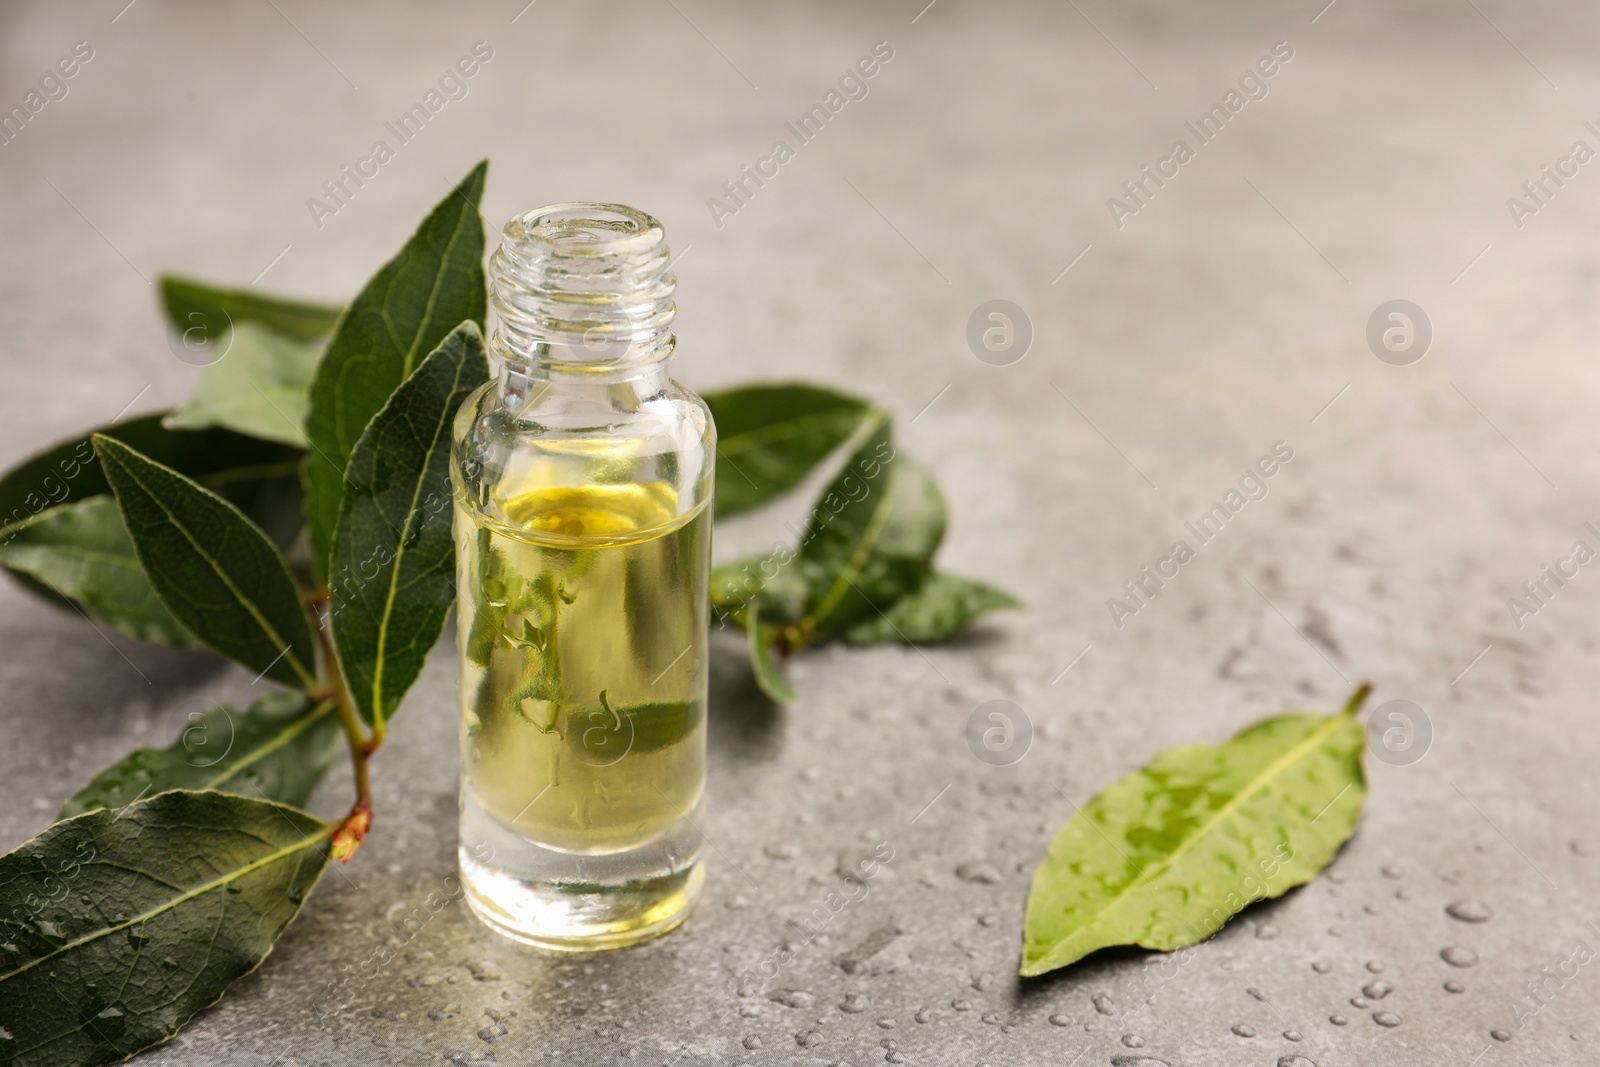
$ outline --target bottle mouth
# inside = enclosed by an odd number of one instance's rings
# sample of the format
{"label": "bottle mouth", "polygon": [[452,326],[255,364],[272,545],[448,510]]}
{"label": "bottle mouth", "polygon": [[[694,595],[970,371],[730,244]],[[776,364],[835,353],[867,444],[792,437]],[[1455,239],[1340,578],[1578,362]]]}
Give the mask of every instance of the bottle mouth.
{"label": "bottle mouth", "polygon": [[530,211],[509,220],[503,229],[504,240],[520,245],[522,254],[537,254],[540,248],[559,256],[634,256],[666,251],[664,229],[657,219],[639,210],[620,204],[578,202],[551,205]]}
{"label": "bottle mouth", "polygon": [[582,368],[612,367],[663,359],[672,349],[671,323],[675,317],[675,277],[668,269],[670,254],[662,225],[650,215],[622,204],[564,203],[539,208],[514,217],[503,227],[503,238],[490,263],[492,301],[497,314],[495,334],[501,356],[524,363]]}

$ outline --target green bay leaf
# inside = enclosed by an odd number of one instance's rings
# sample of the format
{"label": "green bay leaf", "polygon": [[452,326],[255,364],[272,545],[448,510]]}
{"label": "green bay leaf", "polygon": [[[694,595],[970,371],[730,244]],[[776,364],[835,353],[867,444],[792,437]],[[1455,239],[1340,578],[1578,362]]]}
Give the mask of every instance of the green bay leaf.
{"label": "green bay leaf", "polygon": [[982,582],[935,570],[913,591],[897,599],[880,613],[864,618],[843,632],[843,641],[858,645],[885,643],[931,643],[954,637],[980,616],[992,611],[1023,608],[1022,602],[1003,591]]}
{"label": "green bay leaf", "polygon": [[796,558],[806,587],[805,619],[800,624],[808,642],[832,639],[860,619],[878,614],[921,584],[944,534],[946,515],[942,494],[929,474],[893,447],[887,415],[877,412],[875,425],[813,507]]}
{"label": "green bay leaf", "polygon": [[791,703],[795,698],[795,691],[777,664],[775,658],[775,645],[778,635],[777,628],[764,625],[761,621],[761,604],[759,600],[751,603],[747,614],[746,627],[749,649],[755,678],[760,689],[772,700],[779,703]]}
{"label": "green bay leaf", "polygon": [[217,1000],[230,983],[258,966],[311,891],[326,863],[330,826],[290,806],[217,792],[173,791],[113,811],[102,809],[56,823],[0,860],[0,1034],[0,1061],[12,1067],[91,1067],[116,1062],[172,1036],[194,1013]]}
{"label": "green bay leaf", "polygon": [[307,431],[312,450],[307,456],[304,476],[314,571],[325,576],[339,519],[345,465],[370,420],[429,353],[464,319],[485,324],[484,231],[478,208],[489,164],[485,161],[477,165],[429,214],[398,254],[369,281],[341,319],[312,381]]}
{"label": "green bay leaf", "polygon": [[710,601],[714,618],[724,618],[742,627],[746,626],[746,606],[756,600],[760,600],[762,615],[770,622],[792,622],[799,619],[804,609],[806,589],[798,568],[792,564],[793,552],[785,549],[765,556],[732,560],[712,568],[710,579]]}
{"label": "green bay leaf", "polygon": [[322,337],[332,330],[342,310],[338,307],[274,296],[252,289],[232,289],[173,275],[163,275],[160,279],[161,300],[169,322],[178,333],[198,328],[208,339],[218,338],[227,329],[245,323],[255,323],[285,337],[306,341]]}
{"label": "green bay leaf", "polygon": [[289,685],[316,686],[313,640],[303,604],[284,559],[270,539],[236,507],[190,479],[111,438],[96,435],[93,440],[144,572],[169,612],[203,644],[253,670]]}
{"label": "green bay leaf", "polygon": [[51,593],[78,606],[91,617],[139,639],[178,647],[195,648],[203,647],[165,608],[139,563],[116,501],[108,496],[94,496],[50,509],[15,528],[9,537],[0,538],[0,566],[39,583]]}
{"label": "green bay leaf", "polygon": [[1032,881],[1027,903],[1020,974],[1031,977],[1070,964],[1099,949],[1130,944],[1166,952],[1203,941],[1253,900],[1273,898],[1316,877],[1354,831],[1367,791],[1362,761],[1366,733],[1356,714],[1370,687],[1363,686],[1338,715],[1284,714],[1256,722],[1221,745],[1189,744],[1164,750],[1145,766],[1096,794],[1056,835]]}
{"label": "green bay leaf", "polygon": [[867,402],[835,391],[801,383],[780,383],[749,386],[702,395],[712,413],[718,434],[715,516],[726,517],[752,509],[793,488],[837,447],[855,433],[872,409]]}
{"label": "green bay leaf", "polygon": [[306,448],[307,442],[304,426],[309,405],[307,393],[322,346],[276,333],[253,321],[236,323],[218,344],[224,355],[204,368],[199,383],[187,399],[164,417],[162,425],[169,430],[193,430],[221,427],[258,438]]}
{"label": "green bay leaf", "polygon": [[704,720],[704,709],[702,700],[659,701],[612,705],[603,695],[598,705],[576,707],[568,711],[565,727],[567,738],[580,759],[592,765],[610,765],[629,755],[640,755],[658,751],[681,741]]}
{"label": "green bay leaf", "polygon": [[145,796],[177,789],[220,791],[300,806],[345,747],[342,730],[332,702],[314,702],[303,693],[279,691],[257,699],[243,714],[221,705],[190,717],[177,740],[164,749],[138,748],[94,777],[90,784],[67,800],[57,818],[66,819],[97,808],[119,808]]}
{"label": "green bay leaf", "polygon": [[380,724],[390,717],[421,670],[428,651],[437,640],[455,596],[453,517],[450,465],[451,422],[467,396],[488,379],[488,363],[479,326],[468,319],[451,332],[398,388],[372,419],[350,455],[329,571],[330,619],[340,662],[357,706],[366,722]]}
{"label": "green bay leaf", "polygon": [[298,483],[301,449],[220,429],[192,431],[169,430],[162,425],[165,412],[135,417],[61,441],[28,458],[0,478],[0,540],[17,527],[51,507],[112,492],[90,441],[94,435],[110,437],[191,478],[234,503],[284,544],[301,525]]}

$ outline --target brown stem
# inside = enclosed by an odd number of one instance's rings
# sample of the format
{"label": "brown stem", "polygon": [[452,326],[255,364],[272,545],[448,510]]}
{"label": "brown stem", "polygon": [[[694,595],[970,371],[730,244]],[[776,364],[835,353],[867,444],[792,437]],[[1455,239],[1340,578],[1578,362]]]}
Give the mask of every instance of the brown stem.
{"label": "brown stem", "polygon": [[[319,625],[315,632],[322,655],[328,685],[321,697],[333,701],[348,743],[357,793],[355,803],[335,834],[332,843],[332,856],[345,863],[353,855],[373,821],[369,757],[383,741],[381,727],[368,738],[352,698],[329,633],[327,617],[319,612]],[[320,590],[311,600],[313,607],[324,608],[328,601],[326,590]]]}

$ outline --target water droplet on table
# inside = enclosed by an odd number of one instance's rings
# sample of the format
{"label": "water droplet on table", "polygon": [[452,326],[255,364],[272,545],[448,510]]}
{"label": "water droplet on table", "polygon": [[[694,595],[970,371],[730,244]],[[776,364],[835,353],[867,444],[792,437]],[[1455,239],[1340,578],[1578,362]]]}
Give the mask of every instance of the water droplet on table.
{"label": "water droplet on table", "polygon": [[980,884],[998,884],[1002,879],[1002,875],[994,865],[981,861],[970,861],[961,864],[957,867],[955,873],[958,878],[966,882]]}
{"label": "water droplet on table", "polygon": [[1338,1014],[1329,1015],[1329,1022],[1337,1026],[1344,1026],[1348,1024],[1348,1018]]}
{"label": "water droplet on table", "polygon": [[1311,966],[1316,973],[1322,974],[1326,974],[1330,972],[1332,968],[1332,963],[1321,959],[1312,961]]}
{"label": "water droplet on table", "polygon": [[1373,1014],[1372,1018],[1375,1023],[1386,1028],[1392,1028],[1401,1025],[1401,1019],[1397,1014],[1386,1011],[1380,1011]]}
{"label": "water droplet on table", "polygon": [[1498,1041],[1505,1042],[1510,1041],[1512,1035],[1507,1031],[1499,1029],[1495,1029],[1490,1032],[1491,1037]]}
{"label": "water droplet on table", "polygon": [[503,981],[506,977],[505,972],[494,962],[486,960],[480,961],[471,961],[466,964],[473,980],[484,982]]}
{"label": "water droplet on table", "polygon": [[849,993],[839,1005],[841,1011],[852,1014],[865,1012],[871,1006],[871,1000],[863,993]]}
{"label": "water droplet on table", "polygon": [[1395,989],[1391,983],[1383,979],[1375,979],[1364,986],[1362,990],[1364,996],[1373,1000],[1381,1000]]}
{"label": "water droplet on table", "polygon": [[1110,996],[1102,993],[1093,995],[1092,1002],[1094,1009],[1100,1014],[1108,1016],[1116,1015],[1116,1005]]}
{"label": "water droplet on table", "polygon": [[1455,994],[1464,993],[1466,988],[1461,982],[1452,979],[1444,982],[1443,986],[1446,991]]}
{"label": "water droplet on table", "polygon": [[1256,1034],[1255,1028],[1245,1023],[1236,1023],[1231,1028],[1231,1032],[1237,1036],[1244,1038],[1253,1038]]}
{"label": "water droplet on table", "polygon": [[1472,949],[1459,946],[1448,946],[1440,950],[1439,954],[1442,960],[1451,966],[1462,968],[1474,966],[1478,961],[1478,954]]}
{"label": "water droplet on table", "polygon": [[743,1038],[742,1043],[743,1047],[748,1050],[757,1050],[763,1048],[763,1040],[757,1035],[752,1034]]}
{"label": "water droplet on table", "polygon": [[1492,912],[1488,905],[1480,901],[1464,900],[1457,900],[1447,905],[1445,909],[1447,915],[1459,921],[1470,923],[1482,923],[1488,921],[1492,916]]}

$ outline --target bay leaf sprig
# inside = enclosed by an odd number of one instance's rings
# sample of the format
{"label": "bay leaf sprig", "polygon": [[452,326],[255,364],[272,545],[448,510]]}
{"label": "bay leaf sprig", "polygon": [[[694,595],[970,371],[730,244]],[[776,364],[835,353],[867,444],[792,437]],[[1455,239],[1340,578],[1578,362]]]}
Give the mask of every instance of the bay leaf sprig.
{"label": "bay leaf sprig", "polygon": [[[166,1038],[265,956],[330,858],[348,861],[373,823],[369,761],[384,740],[384,728],[438,637],[454,594],[447,425],[466,393],[484,381],[482,227],[475,207],[486,169],[478,166],[345,312],[185,281],[162,286],[172,317],[225,320],[231,342],[186,404],[54,446],[0,478],[0,562],[34,591],[142,638],[211,649],[288,690],[264,696],[243,714],[220,706],[195,719],[169,749],[138,749],[109,767],[63,805],[62,821],[0,860],[0,901],[38,901],[0,910],[0,1063],[92,1066],[119,1060]],[[341,734],[352,761],[357,795],[344,819],[329,824],[298,811],[334,757]],[[321,453],[319,431],[337,458],[337,486],[308,456]],[[42,879],[58,885],[69,873],[73,891],[41,897],[27,889]],[[311,539],[303,538],[298,474],[305,478]],[[343,576],[341,613],[323,576]],[[316,340],[332,325],[325,355]],[[469,313],[443,323],[459,304]]]}
{"label": "bay leaf sprig", "polygon": [[[55,824],[0,861],[0,1064],[97,1067],[164,1040],[264,958],[330,859],[349,861],[373,823],[371,764],[455,601],[448,428],[465,397],[486,380],[484,230],[478,210],[488,163],[473,168],[349,304],[312,302],[167,275],[159,286],[170,329],[212,357],[189,398],[174,408],[121,420],[48,447],[0,477],[0,565],[31,592],[140,640],[215,651],[274,689],[241,711],[221,704],[192,717],[167,748],[135,748],[67,799]],[[717,569],[716,615],[745,628],[758,683],[778,700],[794,698],[779,661],[811,644],[943,640],[986,612],[1019,605],[1004,592],[933,569],[947,516],[933,478],[894,448],[887,413],[867,400],[821,386],[791,382],[753,384],[706,396],[720,431],[714,510],[724,520],[790,494],[838,453],[846,457],[813,509],[798,547]],[[597,706],[576,710],[572,741],[589,760],[666,747],[697,726],[701,702],[612,704],[602,691]],[[349,753],[356,794],[344,818],[328,823],[298,810],[343,749]]]}
{"label": "bay leaf sprig", "polygon": [[[944,498],[930,474],[894,446],[889,414],[869,404],[836,394],[833,403],[824,403],[810,387],[803,408],[812,414],[784,425],[805,429],[798,445],[791,437],[745,432],[740,436],[743,465],[725,457],[718,465],[719,501],[724,478],[737,484],[744,464],[765,472],[759,485],[774,492],[797,484],[827,453],[824,443],[857,442],[809,512],[798,546],[777,545],[768,555],[735,560],[713,569],[712,607],[719,620],[747,630],[756,681],[769,697],[783,703],[795,698],[776,661],[815,644],[838,640],[859,645],[894,642],[925,643],[952,638],[984,613],[1023,606],[1015,598],[986,584],[937,571],[932,562],[945,534],[947,516]],[[744,405],[770,406],[771,396],[747,391],[707,396],[714,414],[724,410],[737,426],[750,424]]]}
{"label": "bay leaf sprig", "polygon": [[1367,792],[1364,770],[1365,732],[1357,714],[1372,689],[1364,683],[1335,716],[1289,712],[1258,721],[1221,745],[1191,744],[1170,748],[1088,800],[1055,836],[1034,875],[1027,901],[1020,974],[1032,977],[1065,966],[1103,948],[1128,944],[1168,952],[1206,940],[1249,903],[1278,896],[1318,875],[1354,832]]}

